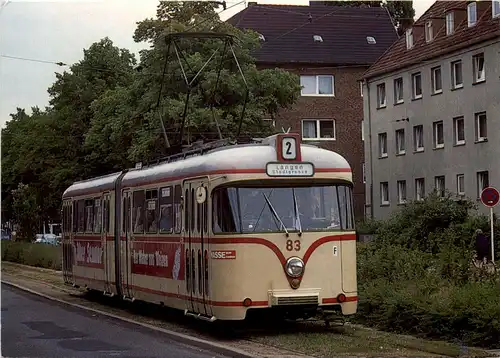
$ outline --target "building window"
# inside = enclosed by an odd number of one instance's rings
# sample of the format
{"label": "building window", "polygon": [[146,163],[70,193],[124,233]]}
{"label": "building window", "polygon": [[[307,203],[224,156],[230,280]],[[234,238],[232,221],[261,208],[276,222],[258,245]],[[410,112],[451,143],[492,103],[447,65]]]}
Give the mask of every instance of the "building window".
{"label": "building window", "polygon": [[424,199],[425,195],[425,179],[423,178],[418,178],[416,179],[415,180],[415,197],[417,201],[420,201]]}
{"label": "building window", "polygon": [[464,117],[457,117],[453,119],[453,125],[454,131],[455,145],[461,145],[465,144],[465,138],[464,121]]}
{"label": "building window", "polygon": [[477,12],[476,3],[474,2],[472,2],[467,5],[468,23],[468,27],[471,27],[475,25],[477,20]]}
{"label": "building window", "polygon": [[387,149],[387,133],[379,133],[378,137],[379,147],[379,155],[382,159],[383,158],[388,156]]}
{"label": "building window", "polygon": [[400,130],[396,130],[396,153],[399,155],[405,154],[405,136],[404,129],[398,129]]}
{"label": "building window", "polygon": [[453,34],[454,30],[454,13],[452,12],[448,12],[446,15],[446,35],[450,35]]}
{"label": "building window", "polygon": [[360,81],[360,94],[362,98],[363,96],[363,82]]}
{"label": "building window", "polygon": [[414,145],[414,151],[416,152],[420,152],[424,151],[424,146],[423,129],[423,125],[417,125],[413,127]]}
{"label": "building window", "polygon": [[500,0],[492,0],[492,17],[496,17],[500,16]]}
{"label": "building window", "polygon": [[451,63],[451,72],[452,84],[452,88],[456,89],[458,88],[462,88],[463,86],[462,68],[462,64],[460,60],[459,61],[455,61]]}
{"label": "building window", "polygon": [[303,96],[334,96],[334,76],[330,75],[318,75],[308,76],[302,75],[304,76],[300,76],[300,83],[302,87],[301,94]]}
{"label": "building window", "polygon": [[485,81],[485,73],[484,58],[484,54],[482,53],[474,56],[473,57],[473,65],[474,79],[474,83]]}
{"label": "building window", "polygon": [[488,171],[479,171],[481,172],[477,172],[477,197],[479,198],[481,194],[481,193],[485,188],[489,187],[489,175]]}
{"label": "building window", "polygon": [[433,123],[433,130],[434,148],[444,148],[444,134],[443,121],[438,121]]}
{"label": "building window", "polygon": [[436,191],[438,196],[443,197],[445,193],[445,176],[436,176],[435,179],[435,189]]}
{"label": "building window", "polygon": [[381,205],[389,205],[389,189],[388,182],[381,182],[380,187],[381,194],[380,192],[381,200]]}
{"label": "building window", "polygon": [[457,194],[460,195],[465,195],[465,189],[464,174],[458,174],[457,177]]}
{"label": "building window", "polygon": [[411,49],[413,46],[413,30],[414,29],[410,28],[406,30],[406,43],[407,49]]}
{"label": "building window", "polygon": [[382,84],[377,85],[377,102],[378,108],[381,108],[386,107],[386,100],[385,83],[380,83]]}
{"label": "building window", "polygon": [[442,93],[442,81],[441,70],[441,66],[438,66],[431,69],[431,75],[432,93],[435,94]]}
{"label": "building window", "polygon": [[429,42],[433,40],[433,32],[432,21],[427,21],[425,27],[425,36],[426,42]]}
{"label": "building window", "polygon": [[412,95],[413,99],[417,99],[422,98],[422,84],[421,73],[420,72],[412,74]]}
{"label": "building window", "polygon": [[402,103],[404,102],[403,85],[403,78],[401,77],[394,80],[394,100],[396,104]]}
{"label": "building window", "polygon": [[335,120],[329,119],[306,119],[302,121],[302,135],[303,139],[308,140],[312,139],[317,140],[335,140]]}
{"label": "building window", "polygon": [[475,116],[475,134],[476,142],[482,142],[487,140],[487,117],[485,112],[481,112],[483,113],[476,113]]}
{"label": "building window", "polygon": [[398,196],[398,204],[405,204],[406,202],[407,197],[406,196],[406,181],[404,180],[397,182]]}

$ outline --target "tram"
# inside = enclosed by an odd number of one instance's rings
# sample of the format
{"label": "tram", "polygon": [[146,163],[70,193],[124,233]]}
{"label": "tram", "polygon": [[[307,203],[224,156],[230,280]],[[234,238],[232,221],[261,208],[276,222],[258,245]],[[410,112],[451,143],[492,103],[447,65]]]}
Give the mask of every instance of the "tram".
{"label": "tram", "polygon": [[321,311],[336,311],[344,315],[354,314],[357,309],[356,248],[352,195],[352,172],[348,163],[340,154],[300,142],[300,134],[282,132],[255,143],[225,146],[166,160],[156,165],[140,167],[74,183],[63,193],[63,274],[65,283],[77,287],[84,287],[128,300],[141,300],[183,310],[186,315],[209,321],[222,320],[244,320],[250,312],[270,310],[284,312],[296,318],[307,318]]}

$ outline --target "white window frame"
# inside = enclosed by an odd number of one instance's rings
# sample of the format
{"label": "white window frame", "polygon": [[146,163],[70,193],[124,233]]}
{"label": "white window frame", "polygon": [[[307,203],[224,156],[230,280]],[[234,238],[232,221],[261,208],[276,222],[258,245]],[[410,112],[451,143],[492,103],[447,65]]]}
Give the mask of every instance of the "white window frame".
{"label": "white window frame", "polygon": [[489,172],[487,171],[480,171],[476,173],[477,181],[477,198],[480,198],[481,193],[484,188],[489,186]]}
{"label": "white window frame", "polygon": [[[456,61],[452,61],[450,65],[451,65],[451,72],[452,88],[455,89],[463,88],[463,68],[461,59]],[[460,65],[460,71],[461,83],[457,83],[457,65]]]}
{"label": "white window frame", "polygon": [[387,182],[381,182],[380,185],[380,199],[381,205],[388,205],[390,204],[389,191],[389,183]]}
{"label": "white window frame", "polygon": [[492,0],[492,16],[493,18],[498,17],[500,16],[500,0]]}
{"label": "white window frame", "polygon": [[[387,104],[387,95],[385,85],[385,83],[381,83],[377,85],[377,108],[385,108]],[[383,102],[382,100],[382,96],[382,89],[383,91]]]}
{"label": "white window frame", "polygon": [[435,189],[438,194],[438,196],[444,196],[444,195],[446,188],[445,176],[435,176],[434,180],[435,182]]}
{"label": "white window frame", "polygon": [[[465,136],[465,125],[464,116],[459,116],[461,117],[457,117],[453,118],[453,123],[454,139],[455,145],[463,145],[466,143]],[[458,134],[459,136],[459,129],[458,126],[460,121],[462,126],[464,138],[463,139],[459,139]]]}
{"label": "white window frame", "polygon": [[[306,119],[302,119],[302,138],[305,141],[335,141],[336,139],[336,120],[332,119],[320,118],[322,119],[314,119],[308,118]],[[326,121],[333,122],[333,137],[331,138],[325,138],[321,137],[320,128],[320,122],[323,122],[321,121]],[[304,134],[304,123],[306,122],[316,122],[316,137],[310,138],[306,138],[303,136]]]}
{"label": "white window frame", "polygon": [[[475,132],[476,142],[482,142],[487,141],[487,117],[486,112],[478,112],[480,113],[475,113],[474,118],[475,116]],[[486,134],[485,138],[480,136],[481,130],[481,124],[480,117],[481,117],[484,116],[485,118],[485,123],[486,127],[485,132],[486,130]]]}
{"label": "white window frame", "polygon": [[[381,158],[385,158],[388,157],[388,142],[387,144],[388,139],[387,132],[383,132],[385,133],[379,133],[378,136],[379,153],[379,157]],[[382,142],[382,138],[386,138],[384,139],[383,139],[385,142],[385,146],[384,146],[383,147]],[[384,147],[386,148],[384,152]]]}
{"label": "white window frame", "polygon": [[464,174],[457,174],[456,178],[457,180],[457,195],[464,196],[465,194],[465,178]]}
{"label": "white window frame", "polygon": [[363,96],[363,83],[364,82],[360,81],[360,94],[362,98]]}
{"label": "white window frame", "polygon": [[407,200],[406,180],[399,180],[401,181],[397,181],[397,186],[398,200],[398,204],[406,204]]}
{"label": "white window frame", "polygon": [[[442,120],[440,121],[433,122],[433,137],[434,147],[435,149],[439,149],[444,148],[445,144],[444,143],[444,123]],[[441,125],[442,127],[443,137],[443,141],[442,143],[438,143],[438,137],[439,139],[438,132],[438,126]]]}
{"label": "white window frame", "polygon": [[[478,83],[486,81],[485,80],[485,64],[484,53],[478,53],[472,57],[473,63],[473,73],[474,83]],[[481,58],[482,60],[482,71],[478,71],[479,65]]]}
{"label": "white window frame", "polygon": [[426,42],[431,42],[433,39],[433,27],[432,20],[430,20],[426,22],[425,27],[425,38]]}
{"label": "white window frame", "polygon": [[[411,75],[412,85],[412,96],[414,100],[422,98],[423,95],[422,80],[421,72],[416,72]],[[417,95],[416,92],[417,87],[416,84],[416,78],[419,77],[420,79],[420,94]]]}
{"label": "white window frame", "polygon": [[415,181],[415,198],[417,201],[421,201],[424,200],[425,194],[425,179],[423,178],[416,178]]}
{"label": "white window frame", "polygon": [[467,17],[468,27],[470,27],[474,26],[477,22],[477,7],[476,2],[472,2],[467,5]]}
{"label": "white window frame", "polygon": [[[431,69],[431,89],[433,94],[438,94],[443,92],[442,79],[442,73],[441,66],[437,66],[432,68]],[[440,88],[438,89],[437,90],[436,73],[438,70],[440,74]]]}
{"label": "white window frame", "polygon": [[365,140],[364,131],[364,120],[362,120],[361,123],[361,138],[363,142]]}
{"label": "white window frame", "polygon": [[398,78],[394,79],[394,103],[397,104],[404,103],[404,82],[402,76]]}
{"label": "white window frame", "polygon": [[395,131],[396,143],[396,154],[398,155],[402,155],[406,153],[405,130],[402,128]]}
{"label": "white window frame", "polygon": [[[300,75],[300,79],[304,78],[305,77],[314,77],[316,81],[316,84],[315,93],[308,94],[304,94],[303,92],[303,88],[301,88],[301,96],[306,97],[334,97],[335,95],[335,77],[332,75]],[[332,82],[332,93],[330,94],[320,94],[319,91],[319,81],[320,77],[330,77]]]}
{"label": "white window frame", "polygon": [[447,13],[446,14],[446,20],[445,18],[446,26],[446,35],[452,35],[454,32],[454,13],[455,12],[451,11]]}
{"label": "white window frame", "polygon": [[362,169],[363,183],[366,183],[366,167],[364,161],[362,164]]}
{"label": "white window frame", "polygon": [[409,49],[413,48],[414,44],[413,39],[413,30],[414,29],[410,28],[406,30],[406,45],[407,49]]}
{"label": "white window frame", "polygon": [[[423,125],[416,125],[413,127],[414,147],[414,151],[417,152],[423,152],[424,150],[424,142]],[[419,146],[418,140],[417,140],[419,136],[418,137],[419,128],[420,130],[421,146]]]}

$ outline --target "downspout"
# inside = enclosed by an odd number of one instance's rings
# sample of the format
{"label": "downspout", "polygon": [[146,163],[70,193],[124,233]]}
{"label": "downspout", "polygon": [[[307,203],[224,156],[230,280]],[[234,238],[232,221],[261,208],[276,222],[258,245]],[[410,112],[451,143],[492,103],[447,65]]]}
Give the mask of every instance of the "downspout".
{"label": "downspout", "polygon": [[369,151],[370,171],[370,194],[369,192],[370,198],[370,214],[372,221],[374,217],[374,206],[373,183],[373,170],[374,166],[373,161],[372,135],[371,111],[370,100],[370,90],[369,83],[367,79],[365,79],[364,82],[366,86],[366,98],[368,110],[367,112],[368,130]]}

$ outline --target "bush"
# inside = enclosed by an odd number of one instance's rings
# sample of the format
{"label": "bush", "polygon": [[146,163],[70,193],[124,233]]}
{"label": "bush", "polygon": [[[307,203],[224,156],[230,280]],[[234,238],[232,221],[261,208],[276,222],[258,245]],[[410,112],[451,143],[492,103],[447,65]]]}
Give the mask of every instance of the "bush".
{"label": "bush", "polygon": [[38,244],[14,241],[3,240],[1,244],[2,260],[18,263],[26,265],[51,269],[57,270],[61,270],[62,264],[62,251],[61,246],[55,246],[43,244]]}
{"label": "bush", "polygon": [[[359,313],[354,317],[355,321],[386,330],[454,341],[459,340],[466,344],[492,348],[500,348],[500,274],[485,274],[477,281],[471,261],[474,253],[474,231],[479,228],[489,233],[488,218],[473,212],[474,206],[471,202],[458,202],[449,196],[442,198],[432,195],[422,202],[413,202],[376,227],[377,240],[358,246]],[[495,229],[500,239],[500,226],[497,221]]]}

